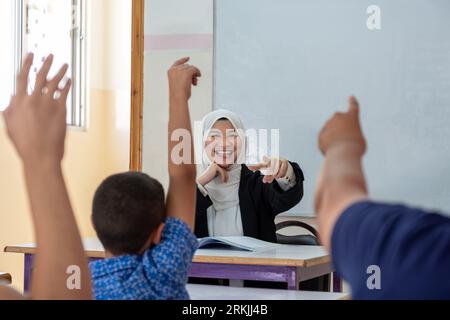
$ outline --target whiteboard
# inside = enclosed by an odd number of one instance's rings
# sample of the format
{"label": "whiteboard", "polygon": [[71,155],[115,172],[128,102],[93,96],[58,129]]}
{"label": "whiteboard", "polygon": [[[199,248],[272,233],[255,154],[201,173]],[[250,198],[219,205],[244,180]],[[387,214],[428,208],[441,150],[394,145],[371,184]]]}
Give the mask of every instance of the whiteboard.
{"label": "whiteboard", "polygon": [[364,165],[371,195],[375,199],[398,202],[450,212],[450,0],[376,0],[381,16],[381,30],[369,30],[366,23],[369,16],[366,11],[373,1],[356,0],[215,0],[214,93],[214,108],[225,108],[239,113],[248,128],[280,128],[280,155],[299,163],[305,174],[305,196],[300,205],[289,212],[299,214],[314,214],[313,201],[316,179],[323,159],[317,148],[317,136],[323,124],[335,111],[347,109],[347,97],[353,93],[359,98],[361,105],[361,117],[369,148]]}

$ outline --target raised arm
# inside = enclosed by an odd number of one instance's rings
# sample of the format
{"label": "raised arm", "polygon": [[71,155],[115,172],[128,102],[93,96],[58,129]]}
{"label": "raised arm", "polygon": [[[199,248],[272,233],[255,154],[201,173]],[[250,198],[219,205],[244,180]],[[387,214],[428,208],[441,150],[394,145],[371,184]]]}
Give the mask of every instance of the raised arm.
{"label": "raised arm", "polygon": [[[64,153],[64,144],[66,132],[66,101],[71,82],[67,82],[63,89],[58,87],[68,68],[65,64],[51,81],[47,80],[48,73],[52,64],[53,56],[48,57],[37,76],[35,87],[31,95],[27,95],[28,77],[33,60],[33,56],[29,55],[24,62],[24,66],[17,79],[17,91],[4,115],[7,131],[22,161],[32,214],[37,245],[37,249],[32,284],[31,299],[91,299],[90,275],[80,236],[71,206],[62,173],[61,164]],[[68,283],[70,266],[79,272],[79,281],[80,287],[72,290]],[[77,288],[76,278],[73,283]]]}
{"label": "raised arm", "polygon": [[338,218],[348,206],[357,201],[367,198],[367,189],[362,167],[362,158],[366,150],[366,143],[360,126],[359,117],[359,108],[357,100],[352,96],[349,100],[349,111],[345,113],[337,113],[326,123],[319,136],[319,145],[321,150],[325,157],[325,160],[319,177],[315,199],[316,212],[318,216],[319,228],[322,243],[330,250],[331,246],[330,242],[334,226]]}
{"label": "raised arm", "polygon": [[168,152],[168,167],[170,180],[167,201],[167,211],[168,215],[182,220],[188,224],[193,231],[195,222],[196,190],[196,169],[194,161],[193,140],[188,105],[188,101],[191,96],[191,85],[196,86],[201,75],[200,71],[195,67],[187,64],[190,58],[182,58],[174,63],[168,72],[169,84],[169,124],[168,131],[169,135]]}

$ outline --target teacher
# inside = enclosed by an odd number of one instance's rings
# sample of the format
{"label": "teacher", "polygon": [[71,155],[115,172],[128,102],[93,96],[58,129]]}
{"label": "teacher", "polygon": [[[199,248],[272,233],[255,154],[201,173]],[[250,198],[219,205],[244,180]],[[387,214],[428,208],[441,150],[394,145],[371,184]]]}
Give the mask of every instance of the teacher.
{"label": "teacher", "polygon": [[244,163],[246,154],[246,142],[244,125],[239,117],[235,113],[225,110],[218,110],[208,114],[203,120],[202,133],[202,163],[197,180],[197,198],[195,232],[196,236],[200,238],[210,236],[247,236],[270,242],[276,242],[275,216],[292,208],[300,202],[303,196],[303,187],[304,175],[298,164],[284,159],[272,158],[265,158],[263,163],[247,167]]}

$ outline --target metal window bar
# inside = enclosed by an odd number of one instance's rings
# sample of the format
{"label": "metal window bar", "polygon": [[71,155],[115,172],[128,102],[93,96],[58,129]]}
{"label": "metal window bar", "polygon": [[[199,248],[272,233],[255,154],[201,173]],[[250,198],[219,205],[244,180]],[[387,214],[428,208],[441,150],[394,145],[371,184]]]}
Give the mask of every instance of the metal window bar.
{"label": "metal window bar", "polygon": [[[71,57],[72,91],[70,105],[68,105],[68,113],[70,116],[67,125],[76,127],[85,127],[86,123],[86,113],[85,109],[86,101],[86,74],[85,70],[86,54],[86,11],[85,0],[71,0],[71,28],[70,32],[71,44]],[[29,12],[30,8],[28,2],[22,1],[16,1],[16,6],[15,10],[17,21],[15,28],[16,36],[16,70],[20,70],[22,63],[22,57],[26,49],[24,45],[25,36],[30,33],[30,17]]]}
{"label": "metal window bar", "polygon": [[[21,68],[22,62],[22,50],[24,23],[22,12],[23,12],[23,1],[14,1],[15,5],[13,11],[14,18],[15,23],[13,33],[14,31],[14,60],[15,74],[18,74]],[[16,76],[12,80],[14,83],[14,92],[16,92],[17,86]]]}

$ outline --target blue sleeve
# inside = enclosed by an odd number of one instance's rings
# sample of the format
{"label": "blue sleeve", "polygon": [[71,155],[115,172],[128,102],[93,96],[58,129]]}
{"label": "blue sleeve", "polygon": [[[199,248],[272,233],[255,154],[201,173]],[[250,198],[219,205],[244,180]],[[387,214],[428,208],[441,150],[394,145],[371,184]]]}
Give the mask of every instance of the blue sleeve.
{"label": "blue sleeve", "polygon": [[[173,218],[167,218],[160,243],[150,250],[148,250],[144,256],[144,266],[148,266],[148,271],[150,279],[156,277],[160,282],[171,283],[175,285],[182,285],[186,284],[188,277],[188,272],[195,252],[198,246],[198,240],[192,232],[187,224],[180,220]],[[154,272],[158,274],[151,274]]]}
{"label": "blue sleeve", "polygon": [[399,205],[378,204],[371,202],[361,202],[353,205],[343,212],[334,228],[332,238],[332,255],[336,271],[351,285],[353,298],[358,299],[450,299],[450,218],[441,215]]}

